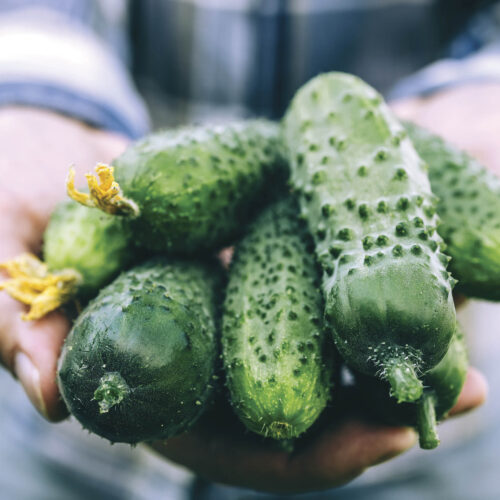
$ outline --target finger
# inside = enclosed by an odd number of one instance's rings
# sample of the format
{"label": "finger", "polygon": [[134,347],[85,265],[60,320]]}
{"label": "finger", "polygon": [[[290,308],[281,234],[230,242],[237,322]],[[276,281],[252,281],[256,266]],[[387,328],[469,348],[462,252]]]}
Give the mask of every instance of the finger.
{"label": "finger", "polygon": [[165,443],[157,443],[152,446],[163,455],[217,482],[280,493],[296,493],[329,488],[346,483],[361,473],[365,468],[393,457],[413,446],[417,439],[413,430],[405,428],[392,428],[368,425],[360,422],[349,422],[324,432],[305,449],[291,455],[262,443],[256,435],[253,439],[239,439],[232,435],[213,431],[202,433],[194,431],[189,434],[171,439]]}
{"label": "finger", "polygon": [[488,385],[484,376],[477,370],[471,367],[468,371],[465,383],[457,402],[453,408],[449,413],[450,416],[464,413],[480,406],[485,402],[488,391]]}
{"label": "finger", "polygon": [[[332,429],[320,437],[308,453],[293,458],[290,472],[292,476],[300,478],[297,486],[302,491],[307,491],[313,488],[325,489],[337,486],[353,479],[369,467],[386,461],[402,453],[415,445],[418,439],[414,429],[402,427],[391,427],[354,421],[346,423],[339,429]],[[301,478],[300,471],[306,471],[305,475]]]}
{"label": "finger", "polygon": [[26,312],[23,306],[9,297],[4,293],[0,293],[0,353],[2,362],[20,382],[29,398],[37,410],[46,418],[55,421],[66,417],[66,410],[60,398],[56,380],[57,359],[69,327],[68,322],[61,313],[53,313],[40,320],[33,322],[24,322],[20,317],[22,312]]}
{"label": "finger", "polygon": [[57,421],[67,417],[67,410],[61,398],[57,384],[57,361],[63,343],[69,329],[69,322],[62,313],[54,312],[40,320],[29,323],[23,323],[18,331],[18,349],[14,361],[14,371],[31,401],[43,416],[49,420]]}
{"label": "finger", "polygon": [[390,104],[392,111],[397,115],[399,119],[404,120],[417,120],[419,114],[421,110],[422,104],[422,99],[418,97],[416,98],[409,98],[392,101]]}
{"label": "finger", "polygon": [[[26,322],[21,319],[21,314],[26,312],[26,307],[8,296],[5,292],[0,292],[0,362],[9,369],[14,376],[20,381],[28,397],[40,413],[49,420],[58,420],[66,416],[66,410],[60,398],[56,380],[57,359],[63,342],[70,325],[61,313],[53,313],[36,322]],[[18,234],[11,228],[5,232],[0,229],[0,238],[2,245],[0,252],[0,260],[6,260],[30,249],[23,237],[15,238],[11,236]],[[19,227],[23,226],[21,217]]]}

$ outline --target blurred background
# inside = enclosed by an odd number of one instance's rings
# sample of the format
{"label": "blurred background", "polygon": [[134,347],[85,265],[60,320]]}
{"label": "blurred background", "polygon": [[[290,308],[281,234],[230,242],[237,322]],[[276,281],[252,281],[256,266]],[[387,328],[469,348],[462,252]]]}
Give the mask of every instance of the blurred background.
{"label": "blurred background", "polygon": [[[297,88],[316,74],[333,69],[357,74],[381,91],[389,101],[435,99],[458,87],[500,82],[500,2],[462,0],[41,0],[0,0],[0,105],[16,104],[49,109],[134,139],[153,128],[260,115],[279,119]],[[48,424],[32,408],[23,392],[6,371],[0,371],[0,498],[10,499],[166,499],[189,498],[232,499],[276,497],[196,482],[190,472],[160,459],[145,448],[114,445],[82,431],[73,420],[56,425]],[[467,333],[471,362],[485,373],[491,387],[487,404],[471,414],[445,423],[440,429],[442,445],[432,453],[415,449],[395,460],[373,468],[347,486],[322,494],[304,495],[300,498],[399,499],[500,499],[497,459],[500,435],[500,305],[469,300],[458,313]],[[477,148],[472,140],[481,120],[457,123],[453,105],[440,114],[427,115],[424,124],[446,135],[459,146],[480,154],[485,152],[484,142]],[[493,167],[500,165],[500,147],[497,155],[490,149],[480,158]],[[452,132],[459,128],[469,142],[462,143]],[[489,105],[500,114],[500,102],[494,97]],[[463,105],[474,110],[474,102]]]}

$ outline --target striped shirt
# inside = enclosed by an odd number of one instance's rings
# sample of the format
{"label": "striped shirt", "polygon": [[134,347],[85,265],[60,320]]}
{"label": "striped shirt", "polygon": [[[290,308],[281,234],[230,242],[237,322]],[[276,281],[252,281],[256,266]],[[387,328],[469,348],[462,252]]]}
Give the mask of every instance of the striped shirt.
{"label": "striped shirt", "polygon": [[[261,115],[279,118],[297,87],[321,71],[340,70],[358,74],[390,98],[426,93],[468,81],[498,80],[500,76],[500,2],[455,0],[1,0],[0,5],[0,104],[18,103],[49,108],[103,128],[138,138],[153,126]],[[192,475],[155,457],[140,446],[133,450],[123,445],[109,446],[105,441],[83,432],[74,420],[54,427],[34,412],[21,390],[4,372],[0,372],[0,497],[16,500],[33,499],[188,499]],[[418,450],[367,473],[347,488],[306,498],[371,499],[457,498],[500,498],[500,490],[486,479],[495,477],[500,429],[494,426],[500,412],[498,404],[488,407],[489,443],[476,440],[475,448],[446,447],[447,437],[432,456]],[[231,488],[219,488],[199,482],[191,490],[195,499],[273,498]],[[497,350],[485,351],[482,365],[498,378]],[[479,310],[484,332],[489,327],[497,310]],[[470,320],[471,328],[480,331],[477,320]],[[454,432],[463,437],[463,426]],[[477,496],[470,496],[471,483]],[[491,456],[491,461],[474,459]],[[451,422],[442,431],[452,430]],[[438,463],[441,474],[434,474]]]}
{"label": "striped shirt", "polygon": [[4,0],[0,5],[0,103],[21,102],[51,107],[102,127],[123,132],[133,137],[141,135],[149,126],[147,113],[130,77],[129,72],[147,100],[154,124],[164,125],[258,115],[279,118],[297,87],[319,72],[337,70],[356,73],[387,95],[410,95],[466,80],[499,78],[500,71],[495,44],[499,39],[500,29],[498,2],[465,0],[87,0]]}

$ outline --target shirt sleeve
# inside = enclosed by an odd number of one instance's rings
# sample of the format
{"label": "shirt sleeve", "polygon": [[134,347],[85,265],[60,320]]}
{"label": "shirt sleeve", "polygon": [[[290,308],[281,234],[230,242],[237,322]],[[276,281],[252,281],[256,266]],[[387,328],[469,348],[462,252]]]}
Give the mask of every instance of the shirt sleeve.
{"label": "shirt sleeve", "polygon": [[[0,105],[16,104],[29,105],[51,109],[84,121],[96,127],[121,133],[133,138],[141,137],[149,128],[149,121],[145,105],[136,90],[124,62],[113,48],[113,44],[99,36],[89,20],[95,18],[100,2],[96,0],[85,2],[64,1],[39,1],[12,2],[23,7],[8,8],[10,1],[4,2],[8,7],[0,6]],[[91,15],[76,7],[84,4],[97,8]],[[109,33],[113,30],[102,25],[106,19],[102,15],[99,21],[101,32]],[[118,3],[102,2],[104,6]]]}
{"label": "shirt sleeve", "polygon": [[477,82],[500,82],[500,2],[495,2],[495,5],[481,12],[473,18],[465,30],[451,44],[446,57],[429,65],[398,82],[389,94],[389,99],[396,99],[432,93],[454,85]]}

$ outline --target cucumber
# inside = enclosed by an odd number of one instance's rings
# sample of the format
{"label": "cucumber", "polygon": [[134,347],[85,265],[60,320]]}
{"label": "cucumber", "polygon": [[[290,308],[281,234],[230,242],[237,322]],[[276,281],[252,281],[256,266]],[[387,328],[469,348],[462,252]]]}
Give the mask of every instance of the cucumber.
{"label": "cucumber", "polygon": [[93,300],[77,319],[64,345],[58,364],[58,383],[63,398],[69,410],[85,428],[113,442],[133,443],[167,438],[184,432],[200,417],[210,400],[212,394],[217,353],[216,326],[216,297],[219,284],[220,271],[214,266],[155,258],[122,274]]}
{"label": "cucumber", "polygon": [[277,124],[262,119],[215,126],[186,127],[153,134],[131,145],[114,163],[114,168],[101,164],[96,168],[100,181],[99,186],[95,177],[88,175],[90,197],[74,190],[74,175],[72,171],[68,184],[68,194],[81,202],[116,214],[129,215],[138,244],[151,251],[185,256],[215,250],[233,242],[258,205],[254,200],[262,200],[280,180],[285,181],[287,170],[279,137],[279,128]]}
{"label": "cucumber", "polygon": [[471,157],[430,132],[413,124],[407,123],[405,125],[418,153],[429,165],[429,176],[433,192],[439,197],[438,211],[441,221],[438,231],[447,245],[446,253],[451,256],[450,269],[454,277],[458,279],[458,291],[468,296],[491,300],[500,300],[500,179]]}
{"label": "cucumber", "polygon": [[73,201],[66,201],[58,204],[50,217],[49,223],[44,234],[43,254],[44,260],[50,271],[59,271],[65,269],[73,269],[82,276],[78,286],[78,295],[85,298],[95,295],[102,286],[108,284],[114,277],[131,264],[134,256],[134,248],[132,242],[132,235],[127,221],[83,206]]}
{"label": "cucumber", "polygon": [[404,130],[375,90],[356,77],[341,73],[330,73],[316,77],[299,90],[289,107],[283,123],[284,138],[291,166],[291,182],[300,199],[301,211],[315,240],[317,257],[323,267],[323,288],[326,299],[325,314],[332,327],[336,346],[348,365],[363,373],[389,380],[392,392],[399,401],[415,401],[422,395],[422,384],[418,377],[436,365],[444,357],[455,328],[456,317],[451,290],[454,281],[445,269],[449,258],[439,252],[441,239],[435,231],[438,221],[435,211],[436,202],[431,192],[425,164],[417,155]]}
{"label": "cucumber", "polygon": [[296,438],[308,429],[316,420],[329,401],[332,384],[332,366],[322,319],[323,303],[319,280],[319,272],[313,256],[313,246],[307,231],[298,220],[298,209],[292,199],[284,199],[267,208],[252,225],[236,249],[231,268],[224,309],[222,334],[223,356],[227,382],[234,410],[249,430],[267,437],[282,440]]}
{"label": "cucumber", "polygon": [[25,320],[36,320],[76,298],[85,302],[97,293],[100,288],[111,281],[120,271],[129,266],[134,257],[130,228],[126,220],[110,216],[72,202],[59,203],[52,214],[44,235],[44,262],[33,254],[25,253],[0,264],[0,269],[4,269],[11,277],[0,284],[0,290],[5,290],[14,298],[29,306],[29,310],[20,317]]}
{"label": "cucumber", "polygon": [[464,335],[461,327],[457,325],[457,330],[451,342],[445,357],[435,367],[425,374],[424,379],[425,388],[421,399],[415,403],[406,403],[398,404],[396,400],[387,396],[388,389],[386,384],[371,377],[356,375],[359,391],[364,402],[369,411],[376,414],[380,418],[392,425],[407,425],[416,427],[420,437],[420,446],[424,449],[432,449],[438,446],[439,442],[436,426],[436,422],[445,418],[450,409],[455,405],[465,382],[468,366],[468,358]]}

